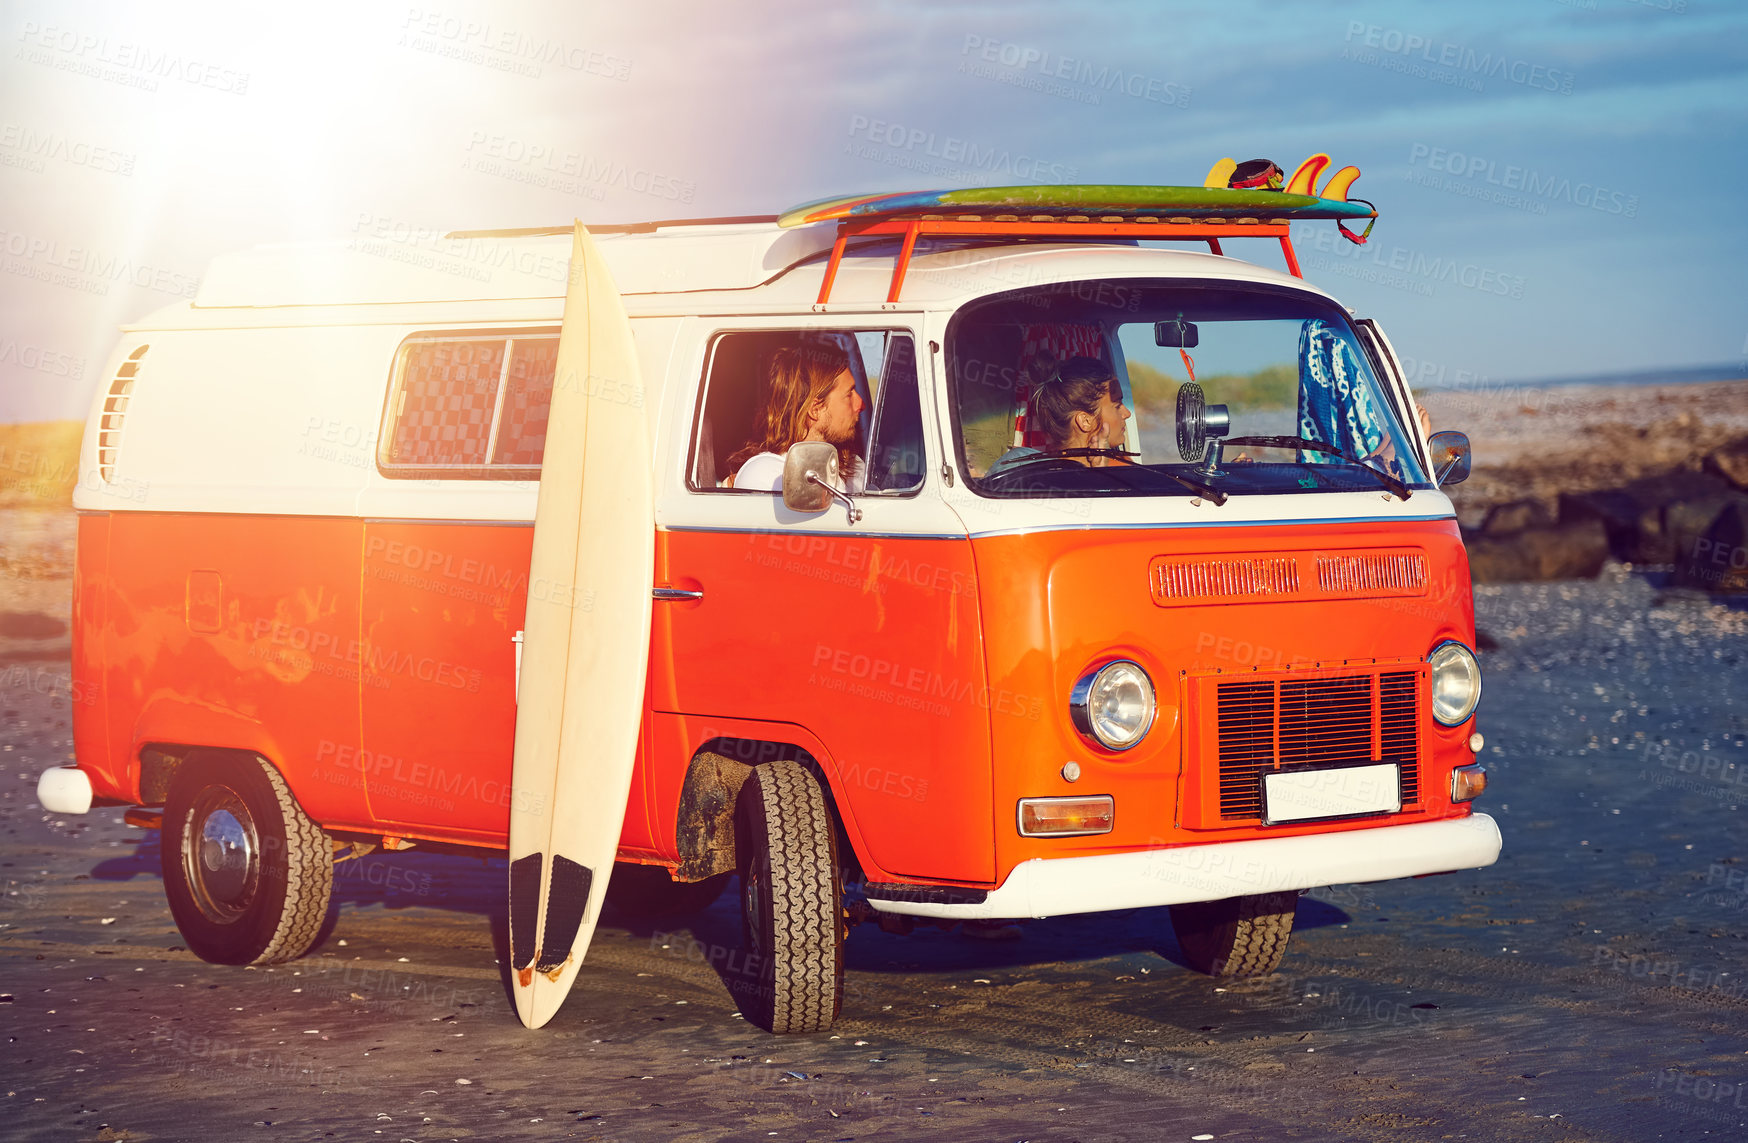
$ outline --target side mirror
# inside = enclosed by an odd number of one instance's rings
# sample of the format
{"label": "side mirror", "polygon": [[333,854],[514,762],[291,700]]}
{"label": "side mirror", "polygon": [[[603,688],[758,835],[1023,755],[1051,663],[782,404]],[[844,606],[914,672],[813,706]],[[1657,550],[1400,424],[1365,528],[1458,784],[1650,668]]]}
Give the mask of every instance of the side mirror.
{"label": "side mirror", "polygon": [[855,524],[863,513],[841,489],[837,447],[822,441],[801,441],[792,445],[786,453],[782,484],[783,505],[794,511],[805,513],[824,512],[835,499],[844,504],[849,512],[850,523]]}
{"label": "side mirror", "polygon": [[1155,339],[1158,346],[1188,349],[1197,347],[1199,340],[1199,330],[1195,324],[1179,319],[1155,322]]}
{"label": "side mirror", "polygon": [[1456,431],[1441,431],[1430,435],[1428,442],[1435,486],[1441,487],[1460,483],[1471,473],[1471,448],[1469,440],[1464,433]]}

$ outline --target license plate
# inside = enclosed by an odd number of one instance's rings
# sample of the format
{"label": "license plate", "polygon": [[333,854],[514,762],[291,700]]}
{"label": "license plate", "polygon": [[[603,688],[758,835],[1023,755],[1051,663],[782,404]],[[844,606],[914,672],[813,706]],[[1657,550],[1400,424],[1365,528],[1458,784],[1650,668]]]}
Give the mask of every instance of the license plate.
{"label": "license plate", "polygon": [[1398,812],[1401,808],[1399,766],[1395,763],[1377,763],[1355,766],[1265,773],[1263,780],[1264,824],[1273,824]]}

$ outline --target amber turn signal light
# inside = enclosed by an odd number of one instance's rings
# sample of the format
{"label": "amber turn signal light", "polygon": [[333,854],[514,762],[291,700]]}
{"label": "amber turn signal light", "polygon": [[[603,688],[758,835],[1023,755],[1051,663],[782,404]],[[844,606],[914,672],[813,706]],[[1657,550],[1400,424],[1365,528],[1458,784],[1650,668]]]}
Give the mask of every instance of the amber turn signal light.
{"label": "amber turn signal light", "polygon": [[1452,773],[1451,798],[1453,804],[1469,802],[1484,792],[1487,785],[1487,772],[1481,764],[1476,763],[1455,768]]}
{"label": "amber turn signal light", "polygon": [[1018,828],[1022,836],[1066,836],[1109,833],[1114,826],[1114,798],[1109,795],[1080,797],[1046,797],[1021,799],[1018,811]]}

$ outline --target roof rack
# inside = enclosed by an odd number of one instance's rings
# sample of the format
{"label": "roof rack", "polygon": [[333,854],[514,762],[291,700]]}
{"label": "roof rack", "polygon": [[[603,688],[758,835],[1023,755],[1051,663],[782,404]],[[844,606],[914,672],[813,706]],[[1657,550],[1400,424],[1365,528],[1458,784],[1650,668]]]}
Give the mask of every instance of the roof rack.
{"label": "roof rack", "polygon": [[1278,237],[1289,270],[1293,276],[1303,278],[1291,240],[1289,222],[1246,217],[1189,219],[1152,216],[1039,216],[1032,218],[981,215],[952,217],[938,213],[914,217],[859,220],[853,217],[841,219],[818,297],[818,304],[827,303],[849,238],[870,235],[896,235],[902,237],[886,299],[889,304],[897,302],[918,238],[984,236],[1019,238],[1044,237],[1124,237],[1170,241],[1205,241],[1213,254],[1223,255],[1219,239],[1233,237]]}
{"label": "roof rack", "polygon": [[[776,223],[778,215],[758,215],[658,220],[632,223],[588,225],[589,231],[594,234],[611,233],[631,234],[638,233],[651,233],[661,228],[691,226],[761,224]],[[573,234],[573,225],[560,226],[452,231],[444,235],[446,239],[546,237]]]}

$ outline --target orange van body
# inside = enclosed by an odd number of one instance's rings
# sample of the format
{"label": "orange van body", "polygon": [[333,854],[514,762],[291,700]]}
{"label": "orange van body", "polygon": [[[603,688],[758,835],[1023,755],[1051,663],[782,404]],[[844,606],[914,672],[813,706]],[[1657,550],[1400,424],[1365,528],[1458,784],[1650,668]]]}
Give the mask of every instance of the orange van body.
{"label": "orange van body", "polygon": [[[704,750],[798,752],[816,763],[865,882],[992,891],[1039,862],[1368,834],[1370,847],[1320,869],[1348,876],[1388,846],[1382,834],[1472,817],[1453,789],[1453,770],[1475,764],[1474,717],[1448,727],[1430,715],[1427,652],[1443,642],[1475,643],[1468,565],[1449,500],[1433,485],[1403,504],[1375,491],[1293,499],[1292,511],[1173,506],[1170,520],[1133,499],[1106,516],[1040,518],[1026,501],[978,501],[943,441],[947,417],[941,350],[949,317],[965,299],[1013,287],[1013,266],[917,257],[908,270],[907,309],[876,303],[886,279],[844,259],[830,305],[815,302],[820,268],[800,251],[786,280],[754,260],[746,282],[687,298],[667,262],[622,256],[616,271],[638,329],[659,453],[654,615],[641,745],[620,842],[620,860],[676,868],[684,862],[688,776]],[[279,770],[308,817],[332,834],[504,849],[512,797],[519,633],[528,601],[534,471],[466,483],[382,465],[408,344],[435,331],[513,337],[552,332],[563,280],[507,286],[489,303],[447,297],[423,278],[382,285],[388,310],[357,313],[362,297],[286,300],[216,275],[212,295],[127,335],[87,439],[75,585],[74,686],[100,698],[77,711],[77,765],[100,800],[162,805],[153,759],[200,747],[252,752]],[[694,418],[719,331],[812,326],[899,331],[915,341],[929,461],[921,496],[869,500],[870,522],[794,521],[688,480]],[[1400,758],[1402,806],[1386,815],[1267,824],[1257,786],[1278,765]],[[259,453],[296,451],[306,485],[272,486],[245,443],[230,442],[238,491],[185,457],[211,439],[176,429],[228,388],[170,400],[178,370],[229,368],[249,341],[268,376],[221,417],[232,434],[267,433]],[[1158,693],[1152,729],[1132,751],[1107,750],[1075,726],[1066,698],[1090,667],[1111,659],[1138,663]],[[1229,259],[1110,248],[1064,255],[1037,246],[1012,256],[1067,280],[1123,273],[1272,276]],[[1109,794],[1115,811],[1107,833],[1029,837],[1016,823],[1022,799]],[[1487,864],[1499,849],[1489,820],[1447,861],[1434,849],[1386,876]],[[301,430],[288,426],[297,379],[338,358],[346,371]],[[137,448],[162,458],[125,503],[114,496]],[[770,228],[722,226],[721,244],[777,250]],[[924,892],[902,911],[970,916]],[[935,525],[881,526],[927,508]],[[1175,893],[1123,899],[1154,904],[1199,898]],[[312,327],[328,330],[318,348],[299,348]],[[358,429],[358,449],[323,444]]]}
{"label": "orange van body", "polygon": [[[1384,527],[1337,524],[1244,529],[1243,555],[1417,552],[1432,570],[1423,589],[1315,599],[1160,604],[1149,585],[1152,562],[1230,550],[1229,529],[1179,529],[1090,543],[1081,531],[958,540],[831,540],[775,534],[660,533],[658,582],[709,581],[709,600],[657,609],[647,692],[646,728],[621,842],[624,859],[677,865],[676,816],[689,760],[718,738],[782,741],[806,748],[823,767],[858,858],[870,879],[993,885],[1026,859],[1265,837],[1261,823],[1221,821],[1211,728],[1195,721],[1192,687],[1310,667],[1347,675],[1424,670],[1418,659],[1379,660],[1376,649],[1474,640],[1466,557],[1453,520]],[[515,715],[513,660],[506,652],[526,604],[530,527],[124,512],[80,517],[75,681],[102,698],[102,716],[77,721],[75,751],[102,798],[140,802],[140,756],[154,745],[190,743],[252,750],[283,765],[305,809],[328,829],[499,848],[506,844]],[[1161,722],[1135,751],[1098,752],[1074,730],[1059,699],[1083,664],[1104,654],[1135,659],[1161,684]],[[1111,834],[1073,838],[1020,837],[1011,826],[1019,798],[1055,791],[1069,759],[1083,765],[1081,788],[1115,795],[1120,813]],[[1417,801],[1401,817],[1415,821],[1468,814],[1442,797],[1453,767],[1468,763],[1470,724],[1447,728],[1419,717]],[[1355,828],[1339,822],[1303,825],[1304,833]]]}

